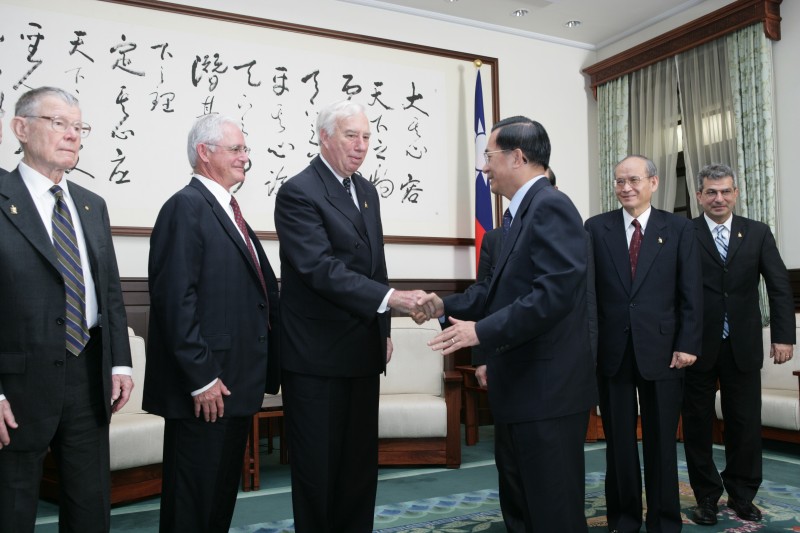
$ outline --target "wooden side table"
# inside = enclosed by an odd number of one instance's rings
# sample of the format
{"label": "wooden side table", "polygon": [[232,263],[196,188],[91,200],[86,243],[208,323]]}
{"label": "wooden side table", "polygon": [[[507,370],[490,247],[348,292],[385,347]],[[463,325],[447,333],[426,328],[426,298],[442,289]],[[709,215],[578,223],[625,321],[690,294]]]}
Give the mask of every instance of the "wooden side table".
{"label": "wooden side table", "polygon": [[487,394],[487,389],[479,385],[475,374],[476,368],[473,366],[457,366],[455,369],[461,372],[463,378],[464,404],[465,428],[465,439],[467,447],[474,445],[479,441],[478,406],[478,394]]}
{"label": "wooden side table", "polygon": [[[288,464],[288,452],[283,427],[283,413],[282,399],[280,395],[265,395],[261,410],[252,416],[251,429],[247,442],[244,459],[242,475],[242,491],[260,490],[260,456],[259,452],[260,428],[262,420],[267,420],[269,424],[274,421],[278,423],[278,433],[280,440],[280,464]],[[271,437],[269,451],[272,451]]]}

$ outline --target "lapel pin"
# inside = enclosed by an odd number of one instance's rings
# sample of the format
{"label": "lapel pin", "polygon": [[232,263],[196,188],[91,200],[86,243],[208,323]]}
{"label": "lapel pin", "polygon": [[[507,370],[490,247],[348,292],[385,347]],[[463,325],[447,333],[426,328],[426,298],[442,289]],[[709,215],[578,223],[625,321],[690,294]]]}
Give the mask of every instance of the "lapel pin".
{"label": "lapel pin", "polygon": [[658,237],[657,241],[659,244],[663,244],[663,239],[660,237]]}
{"label": "lapel pin", "polygon": [[365,209],[368,208],[368,205],[366,201],[364,203],[364,207]]}
{"label": "lapel pin", "polygon": [[743,238],[743,236],[741,232],[738,232],[738,238]]}
{"label": "lapel pin", "polygon": [[89,209],[91,208],[87,205],[84,205],[84,209],[87,211],[91,210]]}
{"label": "lapel pin", "polygon": [[14,215],[18,214],[17,208],[16,206],[12,204],[10,207],[10,214]]}

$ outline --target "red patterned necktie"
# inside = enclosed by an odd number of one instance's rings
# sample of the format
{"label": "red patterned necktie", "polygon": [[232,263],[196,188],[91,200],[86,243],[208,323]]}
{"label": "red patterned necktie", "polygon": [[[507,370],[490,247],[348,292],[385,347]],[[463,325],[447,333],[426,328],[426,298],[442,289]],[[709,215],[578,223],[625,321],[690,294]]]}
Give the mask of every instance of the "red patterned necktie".
{"label": "red patterned necktie", "polygon": [[635,229],[630,242],[629,251],[631,270],[631,279],[635,279],[636,270],[638,261],[638,257],[641,246],[642,239],[641,224],[636,218],[631,222]]}
{"label": "red patterned necktie", "polygon": [[243,218],[240,208],[236,199],[232,195],[230,202],[234,215],[235,221],[245,240],[247,248],[257,272],[258,277],[265,295],[267,295],[266,283],[253,245],[248,233],[246,224]]}

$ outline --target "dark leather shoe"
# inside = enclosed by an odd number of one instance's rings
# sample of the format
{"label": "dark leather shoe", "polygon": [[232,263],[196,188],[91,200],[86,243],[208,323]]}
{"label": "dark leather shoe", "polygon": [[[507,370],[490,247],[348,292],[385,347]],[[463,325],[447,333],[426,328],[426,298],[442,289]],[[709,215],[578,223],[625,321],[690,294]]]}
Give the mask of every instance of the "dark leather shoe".
{"label": "dark leather shoe", "polygon": [[762,518],[762,513],[752,502],[740,500],[728,500],[727,506],[735,512],[737,516],[743,520],[750,521],[760,521]]}
{"label": "dark leather shoe", "polygon": [[713,525],[717,523],[718,506],[715,500],[709,497],[700,500],[694,510],[692,518],[693,522],[699,525]]}

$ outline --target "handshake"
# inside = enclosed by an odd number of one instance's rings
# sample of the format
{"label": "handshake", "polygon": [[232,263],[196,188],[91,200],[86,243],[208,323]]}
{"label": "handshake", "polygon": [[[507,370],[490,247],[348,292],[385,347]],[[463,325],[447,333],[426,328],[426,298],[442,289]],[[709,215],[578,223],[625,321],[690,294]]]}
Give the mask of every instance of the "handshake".
{"label": "handshake", "polygon": [[398,312],[408,314],[417,324],[421,324],[433,318],[440,318],[444,313],[444,307],[442,299],[434,293],[426,293],[421,290],[406,291],[394,290],[391,295],[388,303],[389,307],[398,311]]}

